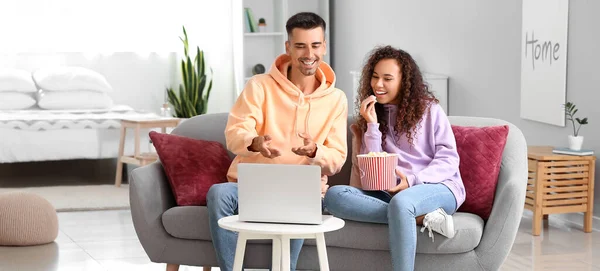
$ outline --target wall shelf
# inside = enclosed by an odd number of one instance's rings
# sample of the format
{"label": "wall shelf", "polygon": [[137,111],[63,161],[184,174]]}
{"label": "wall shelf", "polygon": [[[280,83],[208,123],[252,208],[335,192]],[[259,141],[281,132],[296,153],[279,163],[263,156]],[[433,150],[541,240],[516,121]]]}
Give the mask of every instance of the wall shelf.
{"label": "wall shelf", "polygon": [[[285,25],[289,17],[299,12],[306,11],[314,12],[322,17],[325,21],[327,28],[325,40],[329,41],[329,29],[330,25],[329,16],[329,0],[305,0],[301,1],[287,0],[244,0],[240,1],[233,1],[233,8],[239,10],[239,16],[234,18],[233,45],[234,43],[234,73],[236,84],[236,98],[243,89],[247,81],[252,75],[252,68],[258,64],[262,64],[268,70],[275,59],[280,55],[286,53],[285,44],[287,37]],[[246,15],[246,8],[250,9],[253,18],[257,23],[260,18],[264,18],[266,22],[265,32],[249,32],[248,19]],[[329,52],[324,57],[325,62],[329,63]]]}
{"label": "wall shelf", "polygon": [[251,33],[244,33],[244,36],[247,37],[258,37],[275,36],[280,36],[284,35],[284,32],[253,32]]}

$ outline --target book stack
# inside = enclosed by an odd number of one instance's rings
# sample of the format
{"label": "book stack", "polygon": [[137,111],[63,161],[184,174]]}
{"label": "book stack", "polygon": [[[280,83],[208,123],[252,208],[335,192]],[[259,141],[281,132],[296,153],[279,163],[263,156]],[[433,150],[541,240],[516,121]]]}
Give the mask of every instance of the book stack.
{"label": "book stack", "polygon": [[245,9],[246,26],[246,30],[251,33],[258,32],[258,28],[256,20],[255,20],[251,9],[249,8],[245,8],[244,11]]}
{"label": "book stack", "polygon": [[595,151],[591,150],[584,149],[578,150],[574,150],[564,147],[557,147],[553,149],[553,153],[560,154],[573,155],[582,156],[586,156],[593,155]]}

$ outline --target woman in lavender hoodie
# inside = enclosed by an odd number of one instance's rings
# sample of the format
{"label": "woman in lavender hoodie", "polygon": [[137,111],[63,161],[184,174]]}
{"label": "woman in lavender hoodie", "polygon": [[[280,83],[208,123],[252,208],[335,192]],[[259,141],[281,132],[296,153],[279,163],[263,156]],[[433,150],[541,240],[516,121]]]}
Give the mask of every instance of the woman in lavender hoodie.
{"label": "woman in lavender hoodie", "polygon": [[357,128],[364,132],[362,139],[361,154],[372,152],[398,153],[398,164],[395,170],[398,185],[386,191],[366,191],[356,187],[339,185],[330,188],[325,197],[325,206],[331,214],[346,219],[364,222],[389,224],[389,239],[393,270],[413,270],[416,252],[416,225],[422,223],[432,238],[431,229],[449,238],[454,236],[453,222],[451,216],[465,200],[465,191],[459,171],[459,158],[456,148],[456,142],[448,118],[423,80],[422,75],[416,63],[407,52],[388,46],[374,49],[362,71],[358,100],[360,116],[357,121]]}

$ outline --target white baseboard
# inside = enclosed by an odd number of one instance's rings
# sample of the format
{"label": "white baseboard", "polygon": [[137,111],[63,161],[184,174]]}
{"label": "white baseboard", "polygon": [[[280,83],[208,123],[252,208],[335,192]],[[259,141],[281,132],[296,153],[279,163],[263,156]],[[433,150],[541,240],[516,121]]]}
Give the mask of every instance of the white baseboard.
{"label": "white baseboard", "polygon": [[[553,214],[549,215],[549,219],[557,219],[564,223],[572,226],[576,226],[583,229],[584,213],[579,212],[577,213],[573,213]],[[600,217],[596,216],[593,216],[592,220],[592,230],[595,231],[600,232]],[[524,210],[523,217],[529,218],[533,217],[533,212],[526,210]]]}

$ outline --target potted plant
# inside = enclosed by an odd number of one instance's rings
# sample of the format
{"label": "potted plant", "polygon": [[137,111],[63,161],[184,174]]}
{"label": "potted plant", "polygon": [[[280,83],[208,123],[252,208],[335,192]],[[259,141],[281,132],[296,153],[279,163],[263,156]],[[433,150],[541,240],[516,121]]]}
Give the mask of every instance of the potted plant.
{"label": "potted plant", "polygon": [[197,115],[205,114],[207,111],[207,105],[212,87],[212,67],[210,70],[210,82],[207,78],[205,61],[204,56],[204,52],[197,47],[196,56],[192,62],[188,50],[188,37],[184,26],[183,31],[184,37],[179,39],[183,42],[184,48],[184,57],[181,61],[182,84],[179,84],[178,92],[172,88],[167,88],[168,98],[169,103],[173,106],[175,115],[173,116],[180,118],[190,118]]}
{"label": "potted plant", "polygon": [[[582,119],[574,116],[578,111],[574,103],[568,102],[564,105],[565,109],[566,119],[572,122],[573,130],[573,135],[569,135],[568,140],[569,138],[569,148],[576,151],[580,150],[583,142],[584,137],[579,135],[579,131],[582,125],[588,124],[588,120],[587,116]],[[574,123],[577,122],[578,126]]]}

